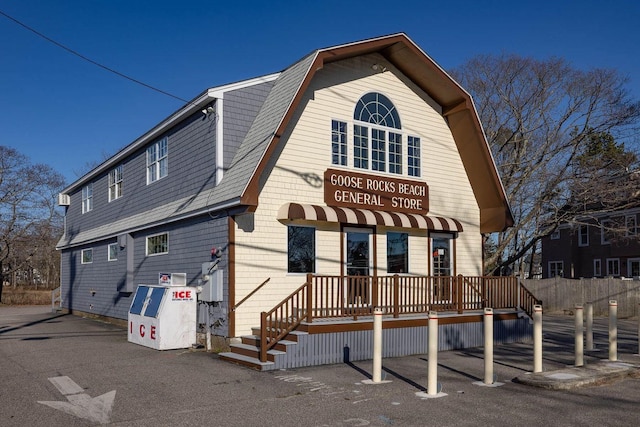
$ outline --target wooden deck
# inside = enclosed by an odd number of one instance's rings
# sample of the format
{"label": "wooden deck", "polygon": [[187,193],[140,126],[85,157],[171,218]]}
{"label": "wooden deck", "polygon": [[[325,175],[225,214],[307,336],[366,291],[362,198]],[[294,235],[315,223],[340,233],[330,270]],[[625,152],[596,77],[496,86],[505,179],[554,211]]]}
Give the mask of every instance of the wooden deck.
{"label": "wooden deck", "polygon": [[[532,316],[534,305],[540,302],[513,277],[419,276],[326,276],[309,274],[305,283],[270,311],[261,313],[260,327],[255,328],[253,336],[243,337],[243,343],[238,351],[251,358],[256,352],[259,363],[266,364],[271,362],[302,334],[335,336],[341,334],[369,333],[372,329],[372,318],[375,307],[382,309],[386,330],[398,330],[392,335],[397,336],[404,334],[405,342],[420,342],[427,324],[427,314],[433,310],[441,314],[440,327],[455,325],[457,336],[469,334],[469,342],[473,341],[471,335],[475,334],[475,324],[481,325],[483,309],[487,307],[494,309],[496,322],[506,322],[512,330],[521,331],[525,324],[521,321]],[[329,348],[336,345],[322,339],[315,339],[312,344],[314,354],[305,354],[306,365],[284,363],[285,366],[307,366],[319,358],[323,360],[336,360],[336,354]],[[410,354],[418,348],[411,344],[400,350],[398,355]],[[347,340],[353,338],[343,334],[340,339]],[[461,324],[469,324],[466,329]]]}

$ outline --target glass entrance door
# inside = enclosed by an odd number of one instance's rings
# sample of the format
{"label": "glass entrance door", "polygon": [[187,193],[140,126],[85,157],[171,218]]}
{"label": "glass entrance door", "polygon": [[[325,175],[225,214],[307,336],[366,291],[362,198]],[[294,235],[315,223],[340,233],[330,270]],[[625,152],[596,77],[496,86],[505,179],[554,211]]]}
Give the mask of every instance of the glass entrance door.
{"label": "glass entrance door", "polygon": [[440,302],[448,302],[452,301],[453,291],[453,282],[451,266],[451,236],[447,235],[438,235],[434,234],[432,237],[432,265],[434,280],[434,285],[433,289],[434,295],[434,300]]}
{"label": "glass entrance door", "polygon": [[372,258],[371,253],[372,230],[368,229],[345,229],[345,267],[346,277],[345,296],[348,305],[354,306],[366,306],[370,305],[371,286],[370,279],[370,274],[372,267],[371,262]]}

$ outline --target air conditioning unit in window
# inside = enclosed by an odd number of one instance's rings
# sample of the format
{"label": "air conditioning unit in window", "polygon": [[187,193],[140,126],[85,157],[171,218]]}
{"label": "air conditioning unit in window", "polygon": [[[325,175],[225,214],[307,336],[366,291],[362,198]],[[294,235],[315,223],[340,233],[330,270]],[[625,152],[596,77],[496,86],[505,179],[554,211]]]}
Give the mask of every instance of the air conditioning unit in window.
{"label": "air conditioning unit in window", "polygon": [[70,196],[66,194],[60,193],[58,195],[58,205],[61,206],[69,206],[70,204]]}

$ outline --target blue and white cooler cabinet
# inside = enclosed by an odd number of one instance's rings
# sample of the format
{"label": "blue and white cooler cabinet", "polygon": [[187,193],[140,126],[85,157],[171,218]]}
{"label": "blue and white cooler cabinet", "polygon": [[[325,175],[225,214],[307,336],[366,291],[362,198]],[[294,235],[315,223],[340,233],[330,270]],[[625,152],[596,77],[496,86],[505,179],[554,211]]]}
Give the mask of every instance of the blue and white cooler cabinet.
{"label": "blue and white cooler cabinet", "polygon": [[[196,288],[192,287],[172,285],[176,282],[182,284],[187,281],[182,279],[182,274],[174,273],[170,274],[161,274],[159,282],[164,285],[139,285],[131,304],[128,316],[128,341],[134,343],[160,350],[188,348],[196,343],[197,303],[197,297]],[[173,276],[177,279],[172,281]]]}

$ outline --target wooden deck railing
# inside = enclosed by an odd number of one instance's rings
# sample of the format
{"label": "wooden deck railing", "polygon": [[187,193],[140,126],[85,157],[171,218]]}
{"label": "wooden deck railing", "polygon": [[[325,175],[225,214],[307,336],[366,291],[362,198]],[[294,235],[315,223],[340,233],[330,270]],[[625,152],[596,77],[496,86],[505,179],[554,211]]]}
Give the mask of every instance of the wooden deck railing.
{"label": "wooden deck railing", "polygon": [[533,305],[540,302],[514,277],[423,276],[326,276],[309,274],[305,283],[269,312],[262,312],[261,317],[260,358],[263,362],[267,360],[267,351],[303,321],[311,322],[315,319],[332,318],[352,318],[356,321],[359,316],[371,316],[375,307],[381,308],[384,314],[400,317],[401,315],[425,313],[431,310],[440,311],[453,311],[461,314],[471,310],[481,310],[486,307],[497,309],[521,309],[533,316]]}

